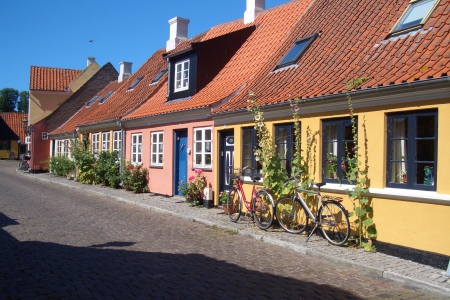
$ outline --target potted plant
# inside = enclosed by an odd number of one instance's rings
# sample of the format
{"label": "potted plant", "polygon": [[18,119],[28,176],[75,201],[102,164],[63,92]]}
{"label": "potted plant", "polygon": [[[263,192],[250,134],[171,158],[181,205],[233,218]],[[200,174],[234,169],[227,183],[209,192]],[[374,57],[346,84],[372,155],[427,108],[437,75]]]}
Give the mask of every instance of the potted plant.
{"label": "potted plant", "polygon": [[332,153],[328,153],[327,156],[326,160],[327,166],[327,176],[329,176],[333,178],[337,178],[337,156]]}
{"label": "potted plant", "polygon": [[407,172],[400,169],[398,172],[398,175],[397,176],[400,180],[400,182],[405,183],[407,183]]}
{"label": "potted plant", "polygon": [[226,215],[228,215],[228,209],[232,215],[234,213],[233,206],[227,205],[227,200],[229,193],[230,192],[225,190],[221,192],[220,191],[219,198],[219,203],[222,204],[222,207],[224,211],[225,216]]}

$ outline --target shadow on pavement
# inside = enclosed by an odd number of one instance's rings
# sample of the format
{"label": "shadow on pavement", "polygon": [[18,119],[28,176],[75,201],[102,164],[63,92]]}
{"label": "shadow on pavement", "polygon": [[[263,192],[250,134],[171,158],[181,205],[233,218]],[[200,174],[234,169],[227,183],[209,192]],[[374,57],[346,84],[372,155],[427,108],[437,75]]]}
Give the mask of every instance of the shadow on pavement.
{"label": "shadow on pavement", "polygon": [[[267,298],[284,299],[360,299],[355,295],[332,286],[317,284],[246,269],[239,266],[198,254],[187,254],[152,253],[117,249],[104,249],[104,247],[124,247],[134,243],[115,241],[89,247],[76,247],[44,242],[20,242],[4,230],[0,229],[0,299],[71,298],[91,299],[96,298],[129,299],[148,299],[155,298],[178,299],[214,299],[229,298],[240,299],[247,298],[262,299]],[[19,225],[15,221],[0,213],[0,227]]]}

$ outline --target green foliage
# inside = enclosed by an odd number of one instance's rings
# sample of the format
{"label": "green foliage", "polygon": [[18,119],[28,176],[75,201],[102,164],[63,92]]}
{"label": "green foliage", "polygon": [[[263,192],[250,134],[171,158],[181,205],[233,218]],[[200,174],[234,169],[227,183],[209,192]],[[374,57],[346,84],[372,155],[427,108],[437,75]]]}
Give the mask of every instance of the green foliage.
{"label": "green foliage", "polygon": [[142,167],[142,165],[138,165],[134,166],[130,162],[126,162],[124,168],[123,172],[121,175],[122,183],[122,187],[127,190],[136,193],[144,193],[149,192],[148,184],[149,180],[148,175],[148,169]]}
{"label": "green foliage", "polygon": [[28,91],[21,91],[19,95],[19,100],[17,103],[17,111],[22,112],[28,113],[29,99],[29,95]]}
{"label": "green foliage", "polygon": [[74,159],[78,172],[77,177],[78,181],[82,183],[89,184],[95,183],[95,172],[94,168],[96,161],[93,153],[89,149],[89,140],[85,139],[84,138],[82,142],[77,139],[71,141],[71,153]]}
{"label": "green foliage", "polygon": [[[360,159],[361,158],[360,149],[358,145],[358,138],[355,118],[350,94],[350,90],[354,89],[360,86],[370,78],[364,77],[351,80],[346,84],[346,91],[350,117],[352,126],[353,141],[355,146],[351,151],[346,151],[346,153],[354,152],[351,158],[349,155],[347,158],[347,165],[345,171],[345,175],[351,185],[355,186],[350,190],[346,190],[347,194],[352,201],[354,206],[354,214],[357,218],[354,223],[358,225],[359,245],[366,250],[364,251],[375,252],[376,250],[371,241],[367,242],[362,242],[364,237],[375,238],[377,234],[375,225],[371,216],[373,213],[373,209],[371,206],[371,201],[364,195],[370,192],[369,191],[367,181],[367,167],[362,168],[363,164]],[[367,146],[365,155],[367,159]]]}
{"label": "green foliage", "polygon": [[16,104],[19,96],[19,92],[16,90],[12,88],[5,88],[1,90],[0,91],[0,112],[11,112],[15,111]]}
{"label": "green foliage", "polygon": [[219,193],[219,203],[224,204],[226,204],[228,195],[228,191],[223,191]]}
{"label": "green foliage", "polygon": [[102,151],[99,155],[97,161],[95,165],[94,171],[96,184],[103,184],[110,187],[115,188],[119,188],[121,181],[120,170],[120,166],[118,157],[118,153],[115,151],[111,153],[106,151]]}
{"label": "green foliage", "polygon": [[55,175],[60,176],[64,176],[72,175],[74,170],[75,165],[76,164],[67,157],[62,155],[60,156],[56,156],[50,157],[48,161],[50,169],[53,170]]}
{"label": "green foliage", "polygon": [[[202,203],[203,197],[203,192],[207,182],[205,177],[200,169],[197,169],[194,171],[197,175],[189,177],[188,182],[180,181],[178,189],[185,198],[187,202],[191,203],[194,205],[198,205]],[[222,192],[221,195],[226,194],[226,192]],[[221,197],[219,194],[219,198]]]}

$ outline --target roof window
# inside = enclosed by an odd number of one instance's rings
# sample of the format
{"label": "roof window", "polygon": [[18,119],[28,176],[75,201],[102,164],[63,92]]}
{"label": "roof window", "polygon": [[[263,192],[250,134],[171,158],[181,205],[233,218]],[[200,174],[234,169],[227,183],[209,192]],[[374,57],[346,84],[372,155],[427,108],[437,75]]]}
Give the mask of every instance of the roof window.
{"label": "roof window", "polygon": [[135,81],[128,89],[128,90],[132,90],[143,78],[145,76],[139,76]]}
{"label": "roof window", "polygon": [[151,84],[158,82],[158,80],[168,71],[167,67],[166,69],[164,69],[152,80]]}
{"label": "roof window", "polygon": [[318,35],[317,34],[313,34],[313,35],[308,36],[301,39],[297,40],[292,48],[277,66],[277,69],[294,64],[299,60],[299,59],[312,43]]}
{"label": "roof window", "polygon": [[393,34],[398,34],[402,33],[421,27],[425,22],[428,18],[431,13],[437,2],[436,0],[417,0],[409,2],[410,4],[392,31]]}
{"label": "roof window", "polygon": [[99,104],[103,104],[113,93],[113,91],[109,91],[99,102]]}
{"label": "roof window", "polygon": [[86,107],[89,107],[98,100],[99,96],[94,96],[91,100],[86,103]]}

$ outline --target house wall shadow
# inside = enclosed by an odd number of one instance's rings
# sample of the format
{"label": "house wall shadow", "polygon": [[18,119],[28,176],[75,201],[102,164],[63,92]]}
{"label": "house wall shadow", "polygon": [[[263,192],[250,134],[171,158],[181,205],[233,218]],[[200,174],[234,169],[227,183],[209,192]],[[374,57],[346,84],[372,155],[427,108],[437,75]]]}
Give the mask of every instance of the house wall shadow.
{"label": "house wall shadow", "polygon": [[[119,249],[133,244],[129,242],[114,241],[88,247],[76,247],[46,242],[26,241],[19,241],[3,229],[0,229],[0,298],[5,299],[37,298],[41,296],[52,298],[76,298],[86,299],[112,297],[116,299],[157,298],[215,299],[228,298],[238,299],[243,298],[309,299],[314,298],[361,299],[351,293],[334,287],[246,269],[237,265],[198,254],[174,254],[157,252],[152,253]],[[19,225],[18,223],[0,212],[0,227]]]}

